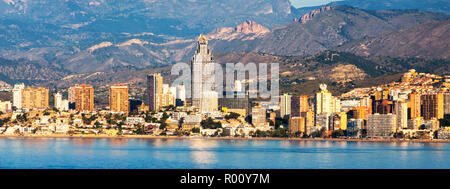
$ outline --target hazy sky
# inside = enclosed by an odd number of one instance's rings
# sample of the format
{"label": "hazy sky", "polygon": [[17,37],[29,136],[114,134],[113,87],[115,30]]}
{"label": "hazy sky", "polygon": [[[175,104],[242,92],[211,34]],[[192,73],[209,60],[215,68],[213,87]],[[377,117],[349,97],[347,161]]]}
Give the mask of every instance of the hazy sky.
{"label": "hazy sky", "polygon": [[294,7],[299,8],[299,7],[303,7],[316,6],[326,4],[335,1],[340,1],[338,0],[290,0]]}

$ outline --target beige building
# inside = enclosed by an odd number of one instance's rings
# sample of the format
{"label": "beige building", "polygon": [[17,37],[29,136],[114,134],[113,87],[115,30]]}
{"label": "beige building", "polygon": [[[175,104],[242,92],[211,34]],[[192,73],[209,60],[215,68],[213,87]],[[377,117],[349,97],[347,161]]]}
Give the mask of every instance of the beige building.
{"label": "beige building", "polygon": [[27,109],[45,109],[49,108],[49,90],[45,88],[41,87],[35,88],[27,87],[22,90],[22,108]]}
{"label": "beige building", "polygon": [[110,104],[110,108],[111,112],[124,113],[128,113],[129,109],[129,103],[128,86],[122,85],[112,85],[110,89],[110,98],[109,100]]}
{"label": "beige building", "polygon": [[73,88],[75,95],[75,107],[76,111],[94,111],[94,88],[90,85],[78,85],[74,87]]}
{"label": "beige building", "polygon": [[252,124],[257,127],[262,127],[266,126],[266,109],[259,106],[252,108]]}
{"label": "beige building", "polygon": [[327,86],[325,84],[321,84],[320,86],[321,92],[317,93],[315,99],[316,100],[315,105],[315,112],[316,114],[320,114],[324,113],[329,115],[333,113],[340,112],[341,107],[340,104],[340,99],[337,98],[331,95],[333,94],[327,90]]}
{"label": "beige building", "polygon": [[305,133],[306,129],[305,122],[305,118],[303,117],[293,117],[289,119],[289,126],[288,126],[290,134],[295,134],[299,132],[304,133]]}
{"label": "beige building", "polygon": [[413,119],[420,117],[421,117],[421,97],[419,93],[415,92],[414,92],[409,95],[409,101],[408,108],[409,108],[411,113],[409,114],[411,115],[410,118]]}

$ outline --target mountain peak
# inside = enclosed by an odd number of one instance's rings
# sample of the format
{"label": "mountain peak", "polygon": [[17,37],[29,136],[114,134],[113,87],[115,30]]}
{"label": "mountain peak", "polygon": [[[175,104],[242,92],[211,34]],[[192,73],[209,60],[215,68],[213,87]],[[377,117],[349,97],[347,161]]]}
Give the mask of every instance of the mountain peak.
{"label": "mountain peak", "polygon": [[252,20],[246,20],[241,24],[237,26],[236,25],[235,32],[248,34],[255,33],[253,34],[260,33],[265,33],[270,32],[270,30]]}
{"label": "mountain peak", "polygon": [[247,20],[242,23],[238,25],[234,28],[230,27],[226,27],[217,29],[207,35],[207,39],[211,39],[232,40],[238,38],[245,37],[243,36],[248,36],[253,39],[253,38],[264,35],[265,34],[270,32],[271,31],[267,28],[256,22],[252,20]]}
{"label": "mountain peak", "polygon": [[335,8],[334,6],[325,6],[320,8],[319,8],[311,11],[311,12],[304,15],[300,18],[299,22],[303,24],[304,24],[313,19],[313,17],[314,17],[319,14],[324,12],[329,11]]}

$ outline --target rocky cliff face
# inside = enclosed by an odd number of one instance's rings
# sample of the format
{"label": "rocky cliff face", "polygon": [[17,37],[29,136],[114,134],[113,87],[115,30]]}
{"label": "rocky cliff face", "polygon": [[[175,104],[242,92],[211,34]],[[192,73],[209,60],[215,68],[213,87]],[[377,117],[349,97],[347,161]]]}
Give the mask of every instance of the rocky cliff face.
{"label": "rocky cliff face", "polygon": [[305,23],[306,23],[311,20],[312,20],[312,18],[319,14],[323,12],[332,10],[334,8],[331,6],[326,6],[322,7],[318,9],[316,9],[312,11],[311,12],[304,15],[298,20],[299,22],[304,24]]}
{"label": "rocky cliff face", "polygon": [[248,20],[240,24],[233,28],[234,27],[228,27],[217,29],[210,33],[206,36],[209,40],[226,40],[228,41],[236,39],[248,40],[252,40],[258,37],[260,37],[267,33],[271,32],[270,31],[269,29],[259,24],[252,20]]}

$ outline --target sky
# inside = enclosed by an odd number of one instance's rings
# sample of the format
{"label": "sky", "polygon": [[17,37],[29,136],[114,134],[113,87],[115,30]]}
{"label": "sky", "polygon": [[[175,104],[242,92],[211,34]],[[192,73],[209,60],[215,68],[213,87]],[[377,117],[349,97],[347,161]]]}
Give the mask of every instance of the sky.
{"label": "sky", "polygon": [[338,0],[290,0],[293,6],[297,8],[303,7],[307,7],[314,6],[322,5],[335,1],[340,1]]}

